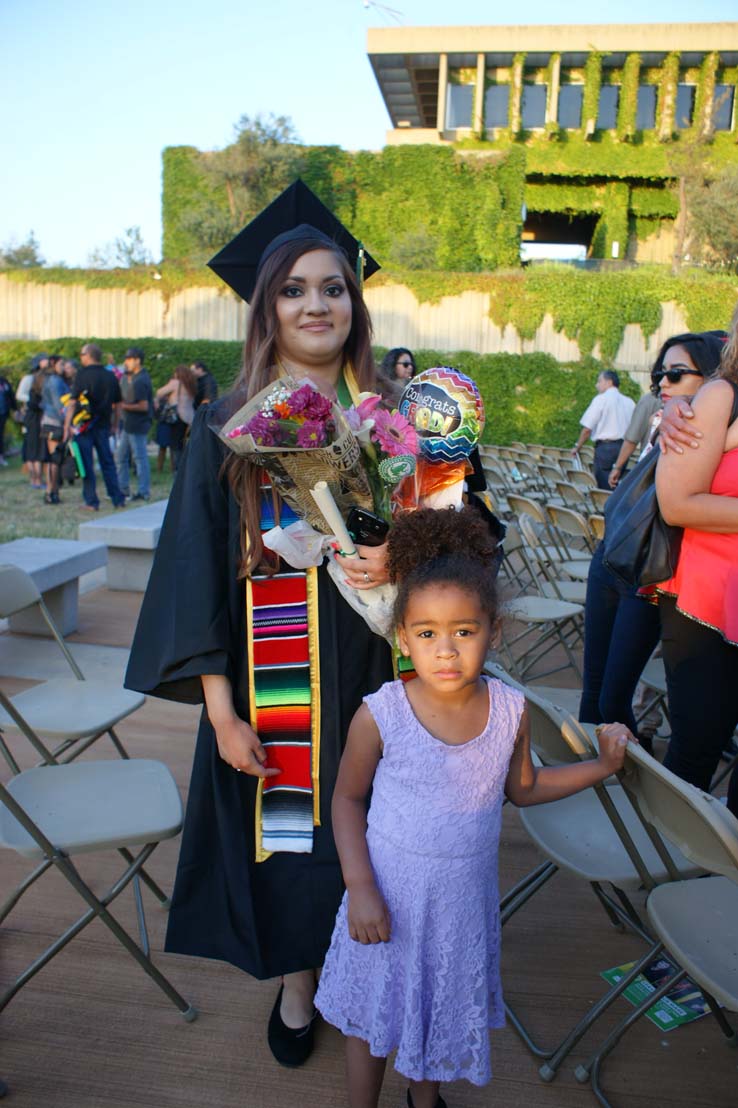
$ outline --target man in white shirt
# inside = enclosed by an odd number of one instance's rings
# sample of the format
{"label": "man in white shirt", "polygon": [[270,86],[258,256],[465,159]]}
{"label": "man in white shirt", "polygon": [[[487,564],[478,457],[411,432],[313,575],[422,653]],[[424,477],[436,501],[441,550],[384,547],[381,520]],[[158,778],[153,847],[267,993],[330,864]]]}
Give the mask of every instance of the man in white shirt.
{"label": "man in white shirt", "polygon": [[580,419],[582,430],[571,454],[576,455],[590,436],[595,443],[594,474],[598,487],[606,490],[610,488],[608,481],[610,472],[616,461],[635,407],[634,400],[621,394],[619,388],[620,382],[619,375],[614,370],[605,370],[598,376],[596,386],[598,392]]}

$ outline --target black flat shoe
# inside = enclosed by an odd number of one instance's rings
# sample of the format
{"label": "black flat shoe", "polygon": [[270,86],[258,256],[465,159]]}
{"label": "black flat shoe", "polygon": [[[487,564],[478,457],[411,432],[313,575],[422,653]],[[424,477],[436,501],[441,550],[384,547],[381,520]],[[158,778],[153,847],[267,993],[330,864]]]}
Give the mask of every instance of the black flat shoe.
{"label": "black flat shoe", "polygon": [[301,1028],[294,1029],[287,1026],[282,1019],[280,1009],[284,985],[279,991],[269,1019],[268,1030],[268,1044],[275,1059],[280,1065],[290,1068],[297,1068],[303,1065],[312,1053],[314,1044],[314,1026],[317,1010],[308,1024]]}
{"label": "black flat shoe", "polygon": [[[439,1094],[438,1098],[436,1102],[436,1108],[447,1108],[446,1102],[444,1100]],[[407,1090],[407,1104],[408,1108],[414,1108],[414,1103],[411,1095],[409,1087]]]}

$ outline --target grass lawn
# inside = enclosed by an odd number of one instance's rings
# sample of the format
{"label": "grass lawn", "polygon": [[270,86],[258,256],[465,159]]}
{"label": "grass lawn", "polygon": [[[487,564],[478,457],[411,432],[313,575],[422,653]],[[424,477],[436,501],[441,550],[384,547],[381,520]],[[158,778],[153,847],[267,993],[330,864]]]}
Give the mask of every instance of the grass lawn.
{"label": "grass lawn", "polygon": [[[40,537],[78,539],[78,525],[111,513],[115,509],[107,498],[104,482],[96,470],[96,477],[100,508],[96,514],[83,509],[82,481],[78,478],[72,487],[65,484],[60,491],[62,503],[58,505],[46,505],[43,500],[44,490],[31,489],[28,477],[22,472],[20,456],[8,458],[8,468],[0,468],[0,542],[6,542],[25,537]],[[166,472],[156,472],[156,457],[152,455],[151,460],[151,500],[158,500],[168,495],[172,482],[168,456]],[[130,510],[141,506],[142,502],[134,501],[123,510]],[[132,478],[132,492],[136,487],[136,480]]]}

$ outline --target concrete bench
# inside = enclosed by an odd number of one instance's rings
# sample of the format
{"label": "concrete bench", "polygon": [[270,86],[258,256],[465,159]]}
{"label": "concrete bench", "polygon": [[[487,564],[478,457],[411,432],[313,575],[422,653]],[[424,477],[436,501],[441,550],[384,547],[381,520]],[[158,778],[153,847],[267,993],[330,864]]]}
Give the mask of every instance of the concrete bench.
{"label": "concrete bench", "polygon": [[120,512],[80,524],[78,531],[80,539],[105,544],[107,548],[107,586],[113,590],[145,591],[149,576],[168,500],[162,499],[137,508]]}
{"label": "concrete bench", "polygon": [[[76,630],[78,625],[79,577],[106,565],[108,555],[105,545],[99,542],[27,537],[0,545],[0,564],[10,564],[24,569],[33,579],[62,634],[66,635]],[[37,609],[10,616],[10,630],[49,636],[51,631]]]}

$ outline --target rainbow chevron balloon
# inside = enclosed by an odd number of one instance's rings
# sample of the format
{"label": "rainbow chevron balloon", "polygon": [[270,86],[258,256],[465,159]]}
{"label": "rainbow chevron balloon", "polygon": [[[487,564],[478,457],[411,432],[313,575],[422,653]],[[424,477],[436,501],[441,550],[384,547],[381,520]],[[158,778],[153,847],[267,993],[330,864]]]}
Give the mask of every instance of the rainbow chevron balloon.
{"label": "rainbow chevron balloon", "polygon": [[407,383],[400,400],[399,411],[415,428],[418,435],[421,455],[431,462],[458,463],[468,456],[479,441],[485,422],[484,406],[476,382],[465,374],[451,367],[437,367],[424,370]]}

